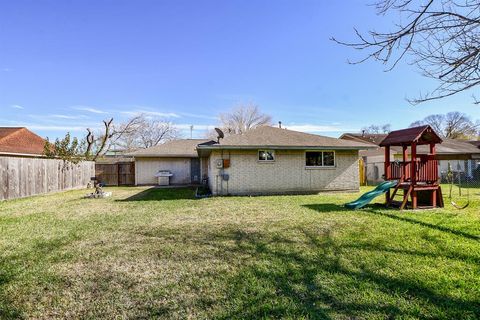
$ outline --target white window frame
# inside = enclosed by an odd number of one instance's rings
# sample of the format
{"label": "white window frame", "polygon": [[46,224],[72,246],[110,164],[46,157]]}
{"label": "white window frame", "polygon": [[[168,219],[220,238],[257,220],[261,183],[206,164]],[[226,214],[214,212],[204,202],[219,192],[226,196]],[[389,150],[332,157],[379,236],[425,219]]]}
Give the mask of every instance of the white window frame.
{"label": "white window frame", "polygon": [[[264,163],[271,163],[275,162],[276,158],[275,150],[269,149],[259,149],[257,152],[257,162]],[[260,158],[260,152],[268,152],[272,154],[273,156],[273,160],[266,160],[268,159],[262,160]]]}
{"label": "white window frame", "polygon": [[[336,154],[335,150],[306,150],[305,153],[304,162],[305,168],[309,169],[313,169],[332,168],[336,168]],[[314,152],[323,154],[321,155],[322,161],[322,165],[320,166],[315,166],[307,165],[307,153],[309,153],[310,152]],[[333,161],[334,161],[333,165],[324,165],[324,157],[323,153],[325,152],[329,152],[333,153]]]}

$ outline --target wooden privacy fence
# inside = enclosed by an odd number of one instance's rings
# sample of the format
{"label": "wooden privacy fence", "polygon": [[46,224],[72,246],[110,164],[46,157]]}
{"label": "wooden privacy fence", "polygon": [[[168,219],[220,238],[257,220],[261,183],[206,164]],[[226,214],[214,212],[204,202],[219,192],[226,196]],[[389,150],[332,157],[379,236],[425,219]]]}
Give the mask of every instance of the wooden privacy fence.
{"label": "wooden privacy fence", "polygon": [[95,168],[95,175],[98,181],[108,186],[135,185],[135,162],[118,162],[116,163],[96,163]]}
{"label": "wooden privacy fence", "polygon": [[86,161],[74,164],[61,160],[51,159],[12,157],[0,157],[0,200],[12,199],[65,190],[74,189],[85,188],[95,174],[94,162]]}

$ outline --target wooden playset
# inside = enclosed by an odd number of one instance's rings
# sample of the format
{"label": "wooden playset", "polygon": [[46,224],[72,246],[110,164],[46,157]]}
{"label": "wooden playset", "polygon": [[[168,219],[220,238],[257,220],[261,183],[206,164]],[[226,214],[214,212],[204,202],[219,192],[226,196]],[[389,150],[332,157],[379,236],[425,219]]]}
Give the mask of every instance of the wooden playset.
{"label": "wooden playset", "polygon": [[[392,206],[397,205],[402,209],[406,208],[408,204],[413,209],[443,207],[443,200],[441,188],[438,182],[439,181],[438,162],[435,157],[436,154],[435,149],[436,144],[441,143],[442,140],[429,125],[394,131],[392,131],[379,145],[385,148],[385,181],[391,181],[395,180],[399,182],[393,188],[393,193],[390,189],[386,193],[386,206]],[[391,161],[391,146],[402,147],[403,153],[403,157],[402,161],[399,160]],[[417,147],[423,145],[428,146],[429,153],[417,154]],[[396,201],[395,196],[401,196],[404,198],[400,201]],[[397,193],[401,189],[403,194]]]}

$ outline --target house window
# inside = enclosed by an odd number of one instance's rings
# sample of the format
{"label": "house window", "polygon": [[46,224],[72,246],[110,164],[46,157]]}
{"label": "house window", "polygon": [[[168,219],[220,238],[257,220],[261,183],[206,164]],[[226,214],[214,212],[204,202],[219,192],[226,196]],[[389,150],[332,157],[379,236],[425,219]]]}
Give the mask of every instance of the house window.
{"label": "house window", "polygon": [[334,167],[335,165],[335,152],[333,151],[310,151],[306,152],[306,166],[309,167]]}
{"label": "house window", "polygon": [[259,150],[258,153],[258,161],[266,162],[270,162],[275,161],[275,155],[273,150]]}

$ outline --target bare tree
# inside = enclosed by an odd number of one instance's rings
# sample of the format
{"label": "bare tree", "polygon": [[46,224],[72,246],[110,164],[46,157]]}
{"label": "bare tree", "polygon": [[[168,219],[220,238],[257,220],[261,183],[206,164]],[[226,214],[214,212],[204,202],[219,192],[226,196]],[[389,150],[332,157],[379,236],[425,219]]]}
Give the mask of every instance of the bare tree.
{"label": "bare tree", "polygon": [[428,124],[439,134],[443,137],[453,139],[467,139],[476,138],[478,134],[479,122],[475,123],[466,115],[462,113],[458,112],[450,112],[446,114],[436,114],[428,116],[422,120],[414,122],[409,126],[413,127]]}
{"label": "bare tree", "polygon": [[127,150],[132,150],[140,148],[149,148],[168,141],[179,138],[180,133],[173,123],[160,119],[150,118],[142,114],[135,118],[135,121],[126,123],[119,126],[119,132],[123,132],[113,143]]}
{"label": "bare tree", "polygon": [[[63,139],[57,138],[52,145],[47,138],[44,148],[44,153],[46,157],[63,159],[63,160],[75,163],[84,160],[90,160],[94,161],[101,157],[116,143],[125,136],[129,136],[136,132],[141,131],[140,128],[144,128],[147,122],[144,116],[140,115],[130,119],[126,122],[115,126],[112,118],[103,121],[103,131],[96,135],[92,129],[87,128],[87,135],[81,142],[75,137],[71,138],[70,133],[67,133]],[[155,128],[149,128],[153,130]]]}
{"label": "bare tree", "polygon": [[116,126],[114,125],[113,118],[103,121],[103,131],[96,136],[90,128],[86,128],[88,133],[82,144],[86,145],[84,155],[86,159],[95,161],[96,159],[105,155],[110,149],[114,145],[125,135],[132,134],[142,121],[142,116],[135,116],[127,121]]}
{"label": "bare tree", "polygon": [[[104,133],[97,141],[97,146],[96,151],[92,159],[94,161],[100,156],[104,155],[104,153],[109,149],[105,150],[107,143],[114,135],[114,134],[111,129],[113,121],[112,117],[109,121],[105,120],[103,121],[104,125]],[[87,146],[87,150],[92,150],[91,146]],[[87,130],[90,135],[91,132],[88,128]]]}
{"label": "bare tree", "polygon": [[220,123],[221,128],[228,134],[243,134],[249,130],[256,128],[260,126],[271,125],[272,117],[269,115],[261,112],[258,106],[254,104],[248,104],[246,105],[240,105],[233,109],[227,113],[223,113],[219,115]]}
{"label": "bare tree", "polygon": [[473,123],[471,119],[467,115],[457,112],[448,112],[445,117],[445,121],[444,136],[448,138],[455,139],[469,138],[476,137],[478,133],[478,124]]}
{"label": "bare tree", "polygon": [[382,134],[389,133],[391,130],[391,125],[389,124],[386,124],[382,125],[371,125],[367,127],[362,128],[362,132],[366,133],[367,134]]}
{"label": "bare tree", "polygon": [[392,70],[404,57],[408,56],[412,58],[410,62],[420,69],[424,76],[438,80],[438,85],[436,89],[409,101],[414,104],[450,96],[474,87],[480,84],[480,34],[478,30],[480,23],[480,0],[464,0],[460,1],[452,0],[380,0],[375,3],[378,15],[384,15],[395,14],[397,21],[393,26],[393,31],[382,32],[373,30],[364,35],[355,28],[358,41],[354,42],[345,42],[332,38],[336,42],[361,50],[367,50],[367,54],[363,59],[350,63],[360,63],[370,59],[379,61],[387,66],[387,70]]}
{"label": "bare tree", "polygon": [[413,122],[410,126],[410,127],[414,127],[423,125],[427,124],[431,126],[435,131],[443,136],[444,127],[445,119],[445,115],[441,114],[434,114],[426,117],[422,120]]}

